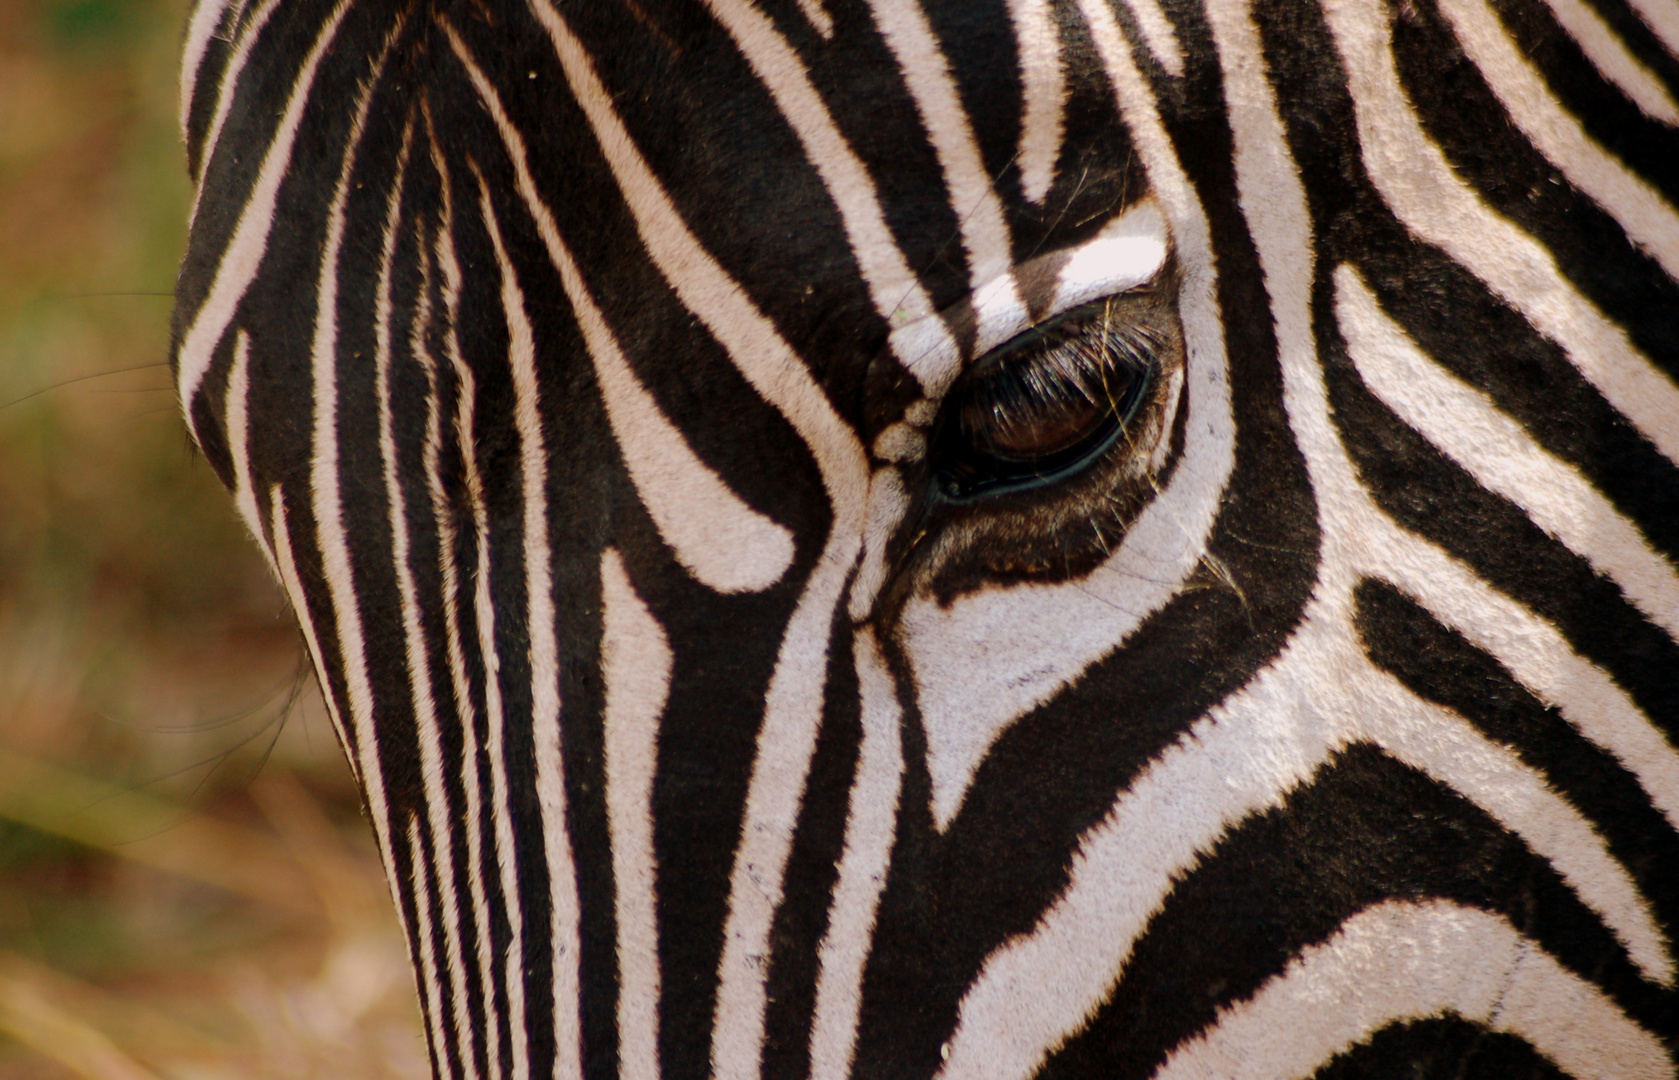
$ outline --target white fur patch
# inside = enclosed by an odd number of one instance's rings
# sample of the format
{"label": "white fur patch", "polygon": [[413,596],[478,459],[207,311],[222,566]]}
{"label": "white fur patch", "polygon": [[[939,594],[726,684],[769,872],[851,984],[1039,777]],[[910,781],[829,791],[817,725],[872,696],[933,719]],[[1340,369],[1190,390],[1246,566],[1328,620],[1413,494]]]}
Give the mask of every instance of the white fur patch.
{"label": "white fur patch", "polygon": [[603,614],[602,671],[605,688],[604,733],[605,796],[612,853],[619,981],[618,1026],[621,1080],[659,1080],[658,1046],[660,986],[655,853],[652,803],[660,723],[668,695],[673,656],[663,629],[633,588],[617,551],[609,547],[602,555],[601,574]]}
{"label": "white fur patch", "polygon": [[1498,915],[1443,901],[1421,903],[1389,902],[1372,906],[1346,920],[1331,940],[1310,947],[1248,999],[1222,1011],[1211,1029],[1177,1049],[1155,1075],[1155,1080],[1287,1080],[1311,1076],[1326,1060],[1368,1039],[1389,1024],[1449,1015],[1522,1038],[1569,1076],[1585,1080],[1655,1080],[1672,1076],[1672,1066],[1659,1040],[1627,1018],[1601,991],[1557,962]]}

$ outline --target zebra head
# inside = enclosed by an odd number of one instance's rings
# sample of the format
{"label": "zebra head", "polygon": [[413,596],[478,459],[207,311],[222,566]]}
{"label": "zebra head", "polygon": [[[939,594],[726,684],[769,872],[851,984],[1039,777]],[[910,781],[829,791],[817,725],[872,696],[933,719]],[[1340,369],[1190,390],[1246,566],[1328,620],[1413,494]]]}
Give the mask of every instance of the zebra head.
{"label": "zebra head", "polygon": [[182,118],[199,195],[178,292],[175,363],[188,424],[286,587],[359,782],[407,933],[438,1077],[986,1078],[1508,1072],[1670,1077],[1679,889],[1679,387],[1679,16],[1668,0],[714,0],[202,0],[187,32]]}

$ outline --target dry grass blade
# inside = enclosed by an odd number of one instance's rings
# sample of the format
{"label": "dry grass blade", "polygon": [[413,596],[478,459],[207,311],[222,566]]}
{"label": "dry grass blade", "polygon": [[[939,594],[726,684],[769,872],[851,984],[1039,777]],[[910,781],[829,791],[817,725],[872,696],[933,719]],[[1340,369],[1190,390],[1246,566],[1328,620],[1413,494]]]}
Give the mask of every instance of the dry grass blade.
{"label": "dry grass blade", "polygon": [[99,781],[0,748],[0,816],[45,832],[236,894],[305,913],[318,913],[322,908],[312,883],[283,845],[263,833],[191,814],[168,801]]}
{"label": "dry grass blade", "polygon": [[0,957],[0,1029],[40,1054],[63,1065],[89,1080],[158,1080],[157,1075],[136,1062],[99,1031],[53,1002],[36,967],[13,957]]}

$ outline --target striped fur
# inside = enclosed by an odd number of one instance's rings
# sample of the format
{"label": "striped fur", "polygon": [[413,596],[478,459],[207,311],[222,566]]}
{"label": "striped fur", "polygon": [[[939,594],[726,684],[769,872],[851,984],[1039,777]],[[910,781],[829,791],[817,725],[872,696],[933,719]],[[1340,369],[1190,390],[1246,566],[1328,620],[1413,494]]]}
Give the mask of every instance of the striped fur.
{"label": "striped fur", "polygon": [[[438,1077],[992,1078],[1553,1075],[1651,1078],[1675,1073],[1679,817],[1679,6],[1660,0],[202,0],[187,29],[182,116],[198,198],[177,297],[175,365],[188,424],[291,596],[390,874]],[[1028,491],[962,500],[940,494],[941,401],[973,366],[1024,331],[1108,296],[1175,329],[1123,438],[1080,470]]]}

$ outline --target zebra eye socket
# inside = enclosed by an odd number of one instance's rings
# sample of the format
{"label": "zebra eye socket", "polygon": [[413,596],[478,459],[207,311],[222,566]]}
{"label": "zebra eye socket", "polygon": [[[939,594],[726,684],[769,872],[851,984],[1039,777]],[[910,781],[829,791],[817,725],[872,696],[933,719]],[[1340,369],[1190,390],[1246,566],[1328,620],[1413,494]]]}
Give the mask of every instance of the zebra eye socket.
{"label": "zebra eye socket", "polygon": [[1125,318],[1124,297],[1112,297],[1072,310],[1005,343],[969,370],[947,394],[934,439],[934,465],[940,489],[948,499],[964,500],[1045,486],[1077,473],[1114,445],[1144,396],[1159,354],[1160,334],[1148,322]]}

